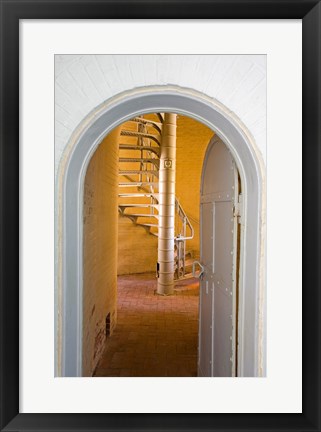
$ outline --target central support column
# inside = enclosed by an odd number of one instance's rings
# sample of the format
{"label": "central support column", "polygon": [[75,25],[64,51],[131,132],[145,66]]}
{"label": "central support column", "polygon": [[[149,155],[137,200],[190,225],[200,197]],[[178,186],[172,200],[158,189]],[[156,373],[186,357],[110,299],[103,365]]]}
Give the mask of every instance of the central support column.
{"label": "central support column", "polygon": [[176,163],[176,114],[169,113],[165,113],[162,131],[162,139],[160,149],[159,187],[159,203],[158,242],[158,274],[157,293],[163,295],[169,295],[173,293],[174,289],[174,260],[175,212],[175,185]]}

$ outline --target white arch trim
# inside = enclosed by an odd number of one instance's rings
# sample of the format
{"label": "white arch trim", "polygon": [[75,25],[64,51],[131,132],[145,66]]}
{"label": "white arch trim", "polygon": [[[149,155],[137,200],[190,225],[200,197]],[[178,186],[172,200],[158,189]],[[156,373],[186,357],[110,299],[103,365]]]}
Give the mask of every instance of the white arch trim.
{"label": "white arch trim", "polygon": [[105,135],[118,125],[137,115],[150,112],[174,112],[191,117],[203,123],[217,133],[230,150],[237,164],[241,178],[244,196],[244,251],[243,272],[240,283],[239,334],[239,376],[264,376],[266,372],[265,357],[266,357],[265,292],[264,257],[265,253],[265,167],[260,153],[250,133],[237,117],[220,103],[194,90],[171,86],[156,86],[139,88],[116,96],[102,104],[89,114],[81,123],[70,138],[59,167],[57,182],[57,259],[56,324],[56,374],[62,376],[82,376],[82,328],[83,260],[82,251],[83,229],[82,220],[84,180],[88,164],[93,153]]}

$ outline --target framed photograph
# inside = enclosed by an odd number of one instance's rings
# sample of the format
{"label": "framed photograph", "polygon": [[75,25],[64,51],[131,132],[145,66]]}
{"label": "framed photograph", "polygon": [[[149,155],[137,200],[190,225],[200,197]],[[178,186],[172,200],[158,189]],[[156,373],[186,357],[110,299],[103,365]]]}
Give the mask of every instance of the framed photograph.
{"label": "framed photograph", "polygon": [[1,0],[1,16],[1,430],[253,430],[320,430],[320,286],[319,275],[320,243],[320,27],[321,5],[319,1],[191,2],[164,2],[13,1]]}

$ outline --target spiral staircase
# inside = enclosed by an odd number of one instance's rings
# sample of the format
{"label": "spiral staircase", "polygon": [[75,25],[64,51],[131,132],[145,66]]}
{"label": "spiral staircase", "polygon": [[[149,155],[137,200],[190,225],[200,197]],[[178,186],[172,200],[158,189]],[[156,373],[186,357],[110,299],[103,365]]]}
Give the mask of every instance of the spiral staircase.
{"label": "spiral staircase", "polygon": [[[162,131],[163,115],[159,113],[153,115],[153,121],[142,116],[136,117],[125,123],[126,127],[122,127],[119,148],[119,202],[118,209],[122,217],[128,218],[137,226],[142,227],[151,235],[158,237],[158,194],[159,160]],[[174,243],[175,257],[175,280],[191,277],[191,268],[193,260],[193,251],[186,251],[186,242],[194,237],[194,229],[177,198],[175,198],[175,239]]]}

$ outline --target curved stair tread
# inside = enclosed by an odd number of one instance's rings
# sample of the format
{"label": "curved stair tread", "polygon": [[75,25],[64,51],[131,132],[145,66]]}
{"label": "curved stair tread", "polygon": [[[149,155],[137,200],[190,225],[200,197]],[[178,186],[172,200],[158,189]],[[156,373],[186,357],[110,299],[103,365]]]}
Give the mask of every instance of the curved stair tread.
{"label": "curved stair tread", "polygon": [[136,225],[150,227],[157,227],[158,229],[158,224],[146,223],[136,223]]}
{"label": "curved stair tread", "polygon": [[125,204],[121,203],[120,205],[119,203],[119,207],[135,207],[142,208],[155,207],[156,209],[160,206],[157,204],[142,204],[136,203],[138,204],[131,203]]}
{"label": "curved stair tread", "polygon": [[154,218],[158,219],[159,218],[158,214],[136,214],[138,213],[131,214],[127,213],[129,214],[124,214],[124,216],[129,216],[139,218]]}
{"label": "curved stair tread", "polygon": [[128,198],[134,197],[132,198],[147,197],[153,197],[158,198],[159,194],[157,193],[153,193],[149,192],[143,193],[136,192],[130,193],[131,192],[127,193],[121,193],[117,195],[121,198],[129,197]]}

